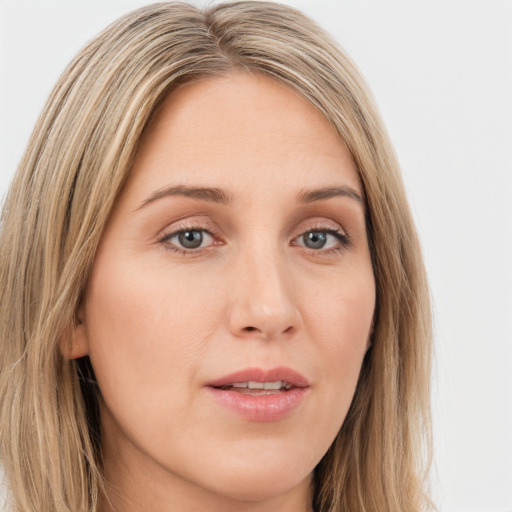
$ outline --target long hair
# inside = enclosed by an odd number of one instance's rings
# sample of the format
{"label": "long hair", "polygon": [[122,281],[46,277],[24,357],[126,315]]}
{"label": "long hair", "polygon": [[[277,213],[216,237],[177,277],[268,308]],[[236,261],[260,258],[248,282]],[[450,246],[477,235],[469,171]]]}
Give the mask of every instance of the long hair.
{"label": "long hair", "polygon": [[64,358],[58,346],[68,339],[105,224],[128,175],[144,130],[157,108],[173,89],[192,80],[243,70],[272,77],[304,96],[323,114],[344,141],[357,168],[366,197],[367,229],[375,277],[377,300],[371,346],[365,358],[353,402],[336,439],[314,472],[314,507],[317,512],[417,512],[430,508],[424,486],[430,458],[430,393],[431,326],[429,296],[419,244],[404,191],[397,160],[367,86],[350,59],[322,29],[298,11],[282,5],[252,0],[215,5],[203,11],[185,3],[165,2],[144,7],[117,20],[83,48],[59,79],[36,125],[5,202],[1,219],[0,247],[0,454],[9,483],[12,511],[33,512],[96,511],[104,489],[97,393],[89,361]]}

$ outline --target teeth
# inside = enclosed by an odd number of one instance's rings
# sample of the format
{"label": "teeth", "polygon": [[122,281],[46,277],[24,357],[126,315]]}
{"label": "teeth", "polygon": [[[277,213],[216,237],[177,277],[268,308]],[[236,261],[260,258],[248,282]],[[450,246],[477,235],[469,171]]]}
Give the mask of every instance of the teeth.
{"label": "teeth", "polygon": [[231,387],[238,388],[247,388],[257,390],[278,390],[282,388],[289,389],[293,386],[283,381],[265,382],[247,381],[249,382],[243,382],[233,383]]}
{"label": "teeth", "polygon": [[268,382],[264,383],[264,389],[267,390],[277,390],[281,388],[283,383],[281,382],[283,381],[277,381],[273,382]]}

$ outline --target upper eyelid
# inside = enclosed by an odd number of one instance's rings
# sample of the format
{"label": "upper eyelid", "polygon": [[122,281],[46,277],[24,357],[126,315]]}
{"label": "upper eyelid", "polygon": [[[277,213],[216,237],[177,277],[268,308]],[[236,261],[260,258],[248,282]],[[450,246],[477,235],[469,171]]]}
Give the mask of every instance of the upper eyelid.
{"label": "upper eyelid", "polygon": [[[352,241],[346,233],[340,230],[329,228],[312,228],[301,232],[290,241],[291,246],[298,246],[302,247],[310,252],[319,256],[323,254],[326,255],[340,252],[348,248],[352,245]],[[187,255],[191,256],[195,254],[196,256],[204,252],[209,250],[216,245],[224,245],[223,241],[219,244],[218,241],[215,241],[216,235],[209,232],[208,230],[197,227],[190,227],[188,228],[171,230],[168,234],[164,234],[159,238],[158,243],[167,246],[169,251],[171,246],[173,246],[173,251],[182,254],[183,256]],[[203,247],[193,248],[188,248],[182,247],[170,241],[174,237],[187,230],[193,231],[205,231],[212,239],[213,243]],[[303,244],[297,243],[297,239],[299,239],[307,233],[315,231],[324,231],[337,239],[337,247],[315,249],[309,248]]]}
{"label": "upper eyelid", "polygon": [[[181,219],[174,222],[160,230],[156,237],[160,240],[169,237],[182,231],[191,230],[195,230],[204,231],[215,237],[221,237],[224,232],[209,216],[204,215],[194,216],[195,217]],[[339,222],[333,219],[318,217],[310,219],[305,219],[297,223],[293,230],[289,231],[288,235],[292,240],[310,231],[318,230],[319,231],[329,231],[339,233],[349,238],[349,234],[343,225]]]}
{"label": "upper eyelid", "polygon": [[199,221],[195,220],[184,219],[177,221],[173,222],[162,229],[158,234],[158,238],[168,237],[183,231],[189,230],[193,230],[204,231],[208,233],[212,236],[218,234],[219,230],[216,226],[214,222],[206,220]]}
{"label": "upper eyelid", "polygon": [[[167,233],[164,232],[160,237],[158,241],[160,243],[170,243],[170,240],[186,230],[195,231],[202,231],[208,234],[214,241],[212,244],[201,248],[192,249],[180,248],[183,252],[197,252],[202,249],[206,249],[213,245],[219,245],[215,243],[215,238],[219,238],[215,234],[206,229],[201,228],[197,226],[192,227],[187,227],[175,229]],[[352,243],[350,237],[342,230],[327,228],[312,228],[302,231],[291,239],[290,243],[293,245],[298,245],[302,246],[302,244],[298,244],[296,241],[309,232],[318,231],[323,231],[338,239],[339,245],[350,246]],[[322,252],[321,250],[315,251],[313,252]]]}
{"label": "upper eyelid", "polygon": [[[208,249],[213,246],[218,245],[215,240],[217,238],[215,234],[211,233],[209,230],[190,226],[191,227],[184,227],[170,230],[166,232],[165,230],[160,234],[157,240],[158,245],[163,246],[168,250],[185,255],[191,256],[196,255],[200,255],[203,251]],[[202,231],[207,233],[211,238],[213,243],[203,247],[191,248],[182,247],[178,244],[170,241],[181,233],[188,231]]]}
{"label": "upper eyelid", "polygon": [[315,228],[304,231],[293,239],[294,241],[300,238],[305,234],[311,232],[324,232],[336,238],[343,244],[350,245],[351,243],[351,239],[347,233],[343,229],[321,228]]}
{"label": "upper eyelid", "polygon": [[322,231],[335,231],[348,236],[348,233],[344,226],[338,222],[334,220],[325,218],[318,218],[312,222],[310,220],[304,221],[298,224],[298,227],[293,231],[298,232],[298,236],[306,232],[315,230]]}

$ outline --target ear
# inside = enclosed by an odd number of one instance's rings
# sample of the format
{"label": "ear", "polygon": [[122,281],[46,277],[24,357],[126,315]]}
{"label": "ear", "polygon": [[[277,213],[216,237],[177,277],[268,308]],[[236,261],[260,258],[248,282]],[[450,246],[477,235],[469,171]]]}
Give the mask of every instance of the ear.
{"label": "ear", "polygon": [[84,321],[83,308],[81,305],[77,312],[72,326],[68,329],[61,339],[59,344],[62,355],[68,359],[77,359],[88,355],[89,351],[89,346],[86,325]]}

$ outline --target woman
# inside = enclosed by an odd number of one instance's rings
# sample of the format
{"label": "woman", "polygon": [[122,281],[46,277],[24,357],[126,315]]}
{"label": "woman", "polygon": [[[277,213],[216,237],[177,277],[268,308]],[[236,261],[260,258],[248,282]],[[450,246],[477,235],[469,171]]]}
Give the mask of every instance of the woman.
{"label": "woman", "polygon": [[36,127],[4,207],[1,236],[1,454],[9,482],[14,510],[63,511],[155,510],[418,511],[429,507],[424,491],[429,435],[430,322],[427,287],[419,248],[395,157],[365,84],[352,63],[316,25],[297,11],[272,3],[240,2],[218,5],[203,11],[182,3],[161,3],[141,9],[115,22],[82,50],[59,80]]}

